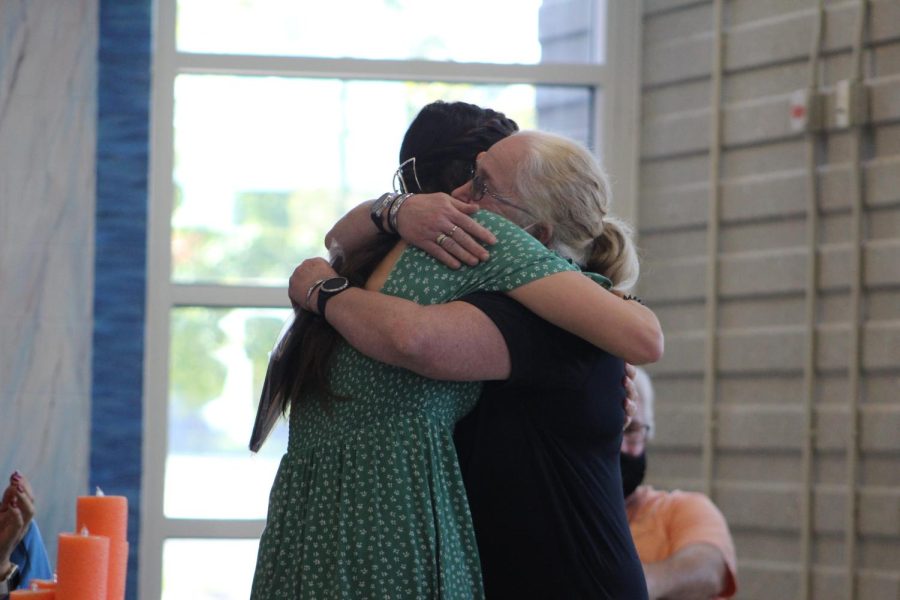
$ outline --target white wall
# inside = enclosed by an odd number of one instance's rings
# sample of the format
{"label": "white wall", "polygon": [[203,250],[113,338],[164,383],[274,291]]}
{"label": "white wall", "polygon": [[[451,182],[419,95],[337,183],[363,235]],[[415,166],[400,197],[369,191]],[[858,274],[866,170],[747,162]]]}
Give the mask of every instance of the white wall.
{"label": "white wall", "polygon": [[98,0],[3,0],[0,4],[0,484],[15,468],[32,480],[38,499],[39,520],[54,562],[57,532],[74,529],[75,497],[86,492],[89,458],[90,400],[94,240],[96,101]]}

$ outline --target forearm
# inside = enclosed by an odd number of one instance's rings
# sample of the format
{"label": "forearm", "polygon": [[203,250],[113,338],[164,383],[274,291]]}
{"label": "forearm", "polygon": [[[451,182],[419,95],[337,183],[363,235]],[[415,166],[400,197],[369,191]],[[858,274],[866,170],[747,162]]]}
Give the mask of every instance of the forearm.
{"label": "forearm", "polygon": [[409,369],[417,351],[419,340],[415,333],[415,325],[422,307],[410,301],[359,288],[351,288],[330,300],[327,309],[328,322],[342,335],[349,344],[364,354],[376,360]]}
{"label": "forearm", "polygon": [[564,271],[532,282],[511,291],[509,295],[546,320],[633,364],[644,364],[657,361],[662,355],[664,343],[662,330],[658,320],[652,311],[636,301],[627,301],[604,289],[580,273]]}
{"label": "forearm", "polygon": [[374,200],[370,200],[359,205],[351,210],[338,221],[326,235],[325,240],[325,246],[334,256],[337,252],[350,253],[364,246],[378,235],[378,230],[370,216],[370,209]]}
{"label": "forearm", "polygon": [[643,565],[650,600],[662,599],[673,600],[708,600],[716,597],[725,586],[726,566],[720,551],[709,544],[692,544],[665,560]]}
{"label": "forearm", "polygon": [[628,347],[621,356],[635,359],[632,363],[641,365],[656,362],[662,357],[664,350],[664,337],[660,322],[654,312],[639,302],[620,299],[621,303],[617,303],[617,313],[621,313],[622,321],[622,330],[618,337],[618,343]]}
{"label": "forearm", "polygon": [[488,317],[474,306],[461,302],[429,306],[422,306],[407,300],[354,287],[336,296],[329,301],[326,312],[328,321],[354,348],[373,359],[410,370],[424,376],[442,380],[475,381],[507,378],[510,371],[509,355],[502,336]]}

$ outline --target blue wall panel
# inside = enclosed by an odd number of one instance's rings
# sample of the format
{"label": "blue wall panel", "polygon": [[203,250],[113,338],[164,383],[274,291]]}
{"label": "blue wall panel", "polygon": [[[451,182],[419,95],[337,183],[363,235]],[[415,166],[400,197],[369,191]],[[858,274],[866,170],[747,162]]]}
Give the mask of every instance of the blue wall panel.
{"label": "blue wall panel", "polygon": [[99,485],[106,493],[128,496],[130,554],[126,597],[130,600],[137,597],[137,552],[139,547],[143,420],[142,406],[144,349],[150,100],[151,96],[152,4],[151,0],[102,0],[100,4],[100,26],[98,84],[97,175],[96,240],[90,480],[91,489]]}

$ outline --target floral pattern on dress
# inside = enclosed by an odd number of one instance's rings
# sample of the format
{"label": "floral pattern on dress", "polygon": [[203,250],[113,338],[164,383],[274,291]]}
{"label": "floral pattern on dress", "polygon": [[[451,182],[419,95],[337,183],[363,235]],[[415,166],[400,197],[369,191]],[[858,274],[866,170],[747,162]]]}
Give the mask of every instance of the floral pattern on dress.
{"label": "floral pattern on dress", "polygon": [[[335,354],[329,375],[333,391],[344,398],[323,408],[319,398],[305,398],[291,410],[289,442],[271,490],[266,528],[261,539],[251,597],[255,600],[296,599],[483,599],[478,551],[452,437],[454,424],[474,406],[480,392],[480,383],[437,381],[369,359],[342,341]],[[417,248],[406,248],[390,273],[381,292],[426,304],[445,303],[475,291],[507,291],[556,272],[578,270],[512,223],[495,214],[479,211],[474,218],[492,231],[499,241],[490,247],[491,259],[477,266],[450,270]]]}

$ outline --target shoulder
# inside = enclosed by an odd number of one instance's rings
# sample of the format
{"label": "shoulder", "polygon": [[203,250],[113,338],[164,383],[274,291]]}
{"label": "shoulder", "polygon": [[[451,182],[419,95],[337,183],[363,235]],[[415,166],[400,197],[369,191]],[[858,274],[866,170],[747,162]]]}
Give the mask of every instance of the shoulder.
{"label": "shoulder", "polygon": [[510,220],[496,213],[484,209],[480,209],[472,215],[473,219],[486,226],[491,225],[502,227],[512,226],[513,227],[517,227]]}
{"label": "shoulder", "polygon": [[681,539],[679,546],[696,541],[706,541],[722,549],[726,557],[732,557],[734,552],[729,529],[725,517],[711,499],[702,493],[675,490],[665,493],[660,503],[660,513],[668,528],[676,540]]}
{"label": "shoulder", "polygon": [[491,254],[489,259],[471,268],[475,270],[487,270],[494,273],[503,274],[508,280],[507,288],[512,289],[552,274],[569,271],[580,272],[577,266],[544,246],[540,241],[505,217],[484,210],[480,210],[472,216],[495,235],[497,241],[487,248]]}
{"label": "shoulder", "polygon": [[668,492],[659,492],[664,501],[674,508],[679,508],[711,512],[721,514],[719,510],[709,497],[702,493],[690,491],[684,491],[676,489]]}
{"label": "shoulder", "polygon": [[640,492],[636,505],[643,511],[654,512],[664,521],[677,521],[681,523],[692,522],[698,522],[709,523],[710,521],[724,524],[724,518],[719,510],[711,500],[704,494],[698,492],[677,490],[658,490],[646,485],[646,489],[639,489],[636,493]]}
{"label": "shoulder", "polygon": [[530,340],[539,339],[545,339],[546,329],[554,327],[521,304],[504,293],[488,292],[478,292],[464,296],[460,300],[474,306],[488,317],[500,331],[504,338],[511,353],[515,355],[518,349],[531,346]]}
{"label": "shoulder", "polygon": [[482,209],[473,214],[472,218],[491,231],[497,237],[497,243],[489,248],[492,252],[507,245],[514,245],[531,247],[550,254],[550,250],[546,249],[536,238],[508,219],[498,214]]}
{"label": "shoulder", "polygon": [[676,522],[680,524],[725,524],[724,518],[719,510],[707,496],[698,492],[675,490],[668,491],[655,489],[650,486],[642,486],[636,490],[632,503],[634,514],[652,515],[664,522]]}
{"label": "shoulder", "polygon": [[458,300],[473,305],[483,312],[490,314],[511,314],[523,316],[534,314],[521,304],[504,293],[479,291],[462,297]]}

